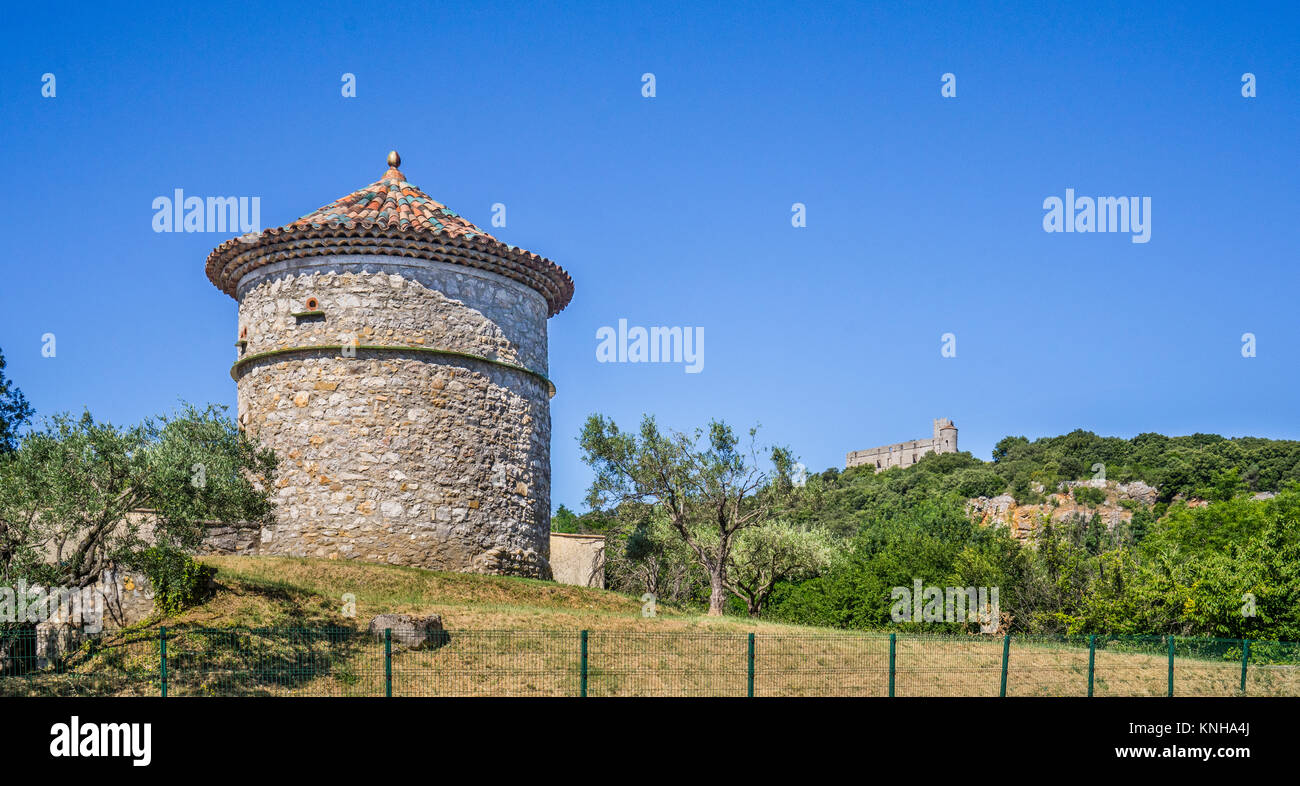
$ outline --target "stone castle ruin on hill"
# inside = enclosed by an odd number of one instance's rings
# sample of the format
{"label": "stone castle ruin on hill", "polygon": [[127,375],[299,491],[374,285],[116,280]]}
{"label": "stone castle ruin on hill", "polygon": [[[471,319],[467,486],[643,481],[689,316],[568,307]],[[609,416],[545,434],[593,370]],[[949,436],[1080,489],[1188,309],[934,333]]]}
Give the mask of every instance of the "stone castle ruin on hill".
{"label": "stone castle ruin on hill", "polygon": [[276,484],[277,521],[259,533],[259,553],[330,558],[349,558],[443,570],[550,578],[550,430],[547,321],[570,302],[574,289],[569,274],[549,260],[497,240],[408,183],[395,151],[381,179],[283,227],[228,240],[209,254],[205,271],[213,284],[239,302],[235,366],[239,425],[281,458]]}
{"label": "stone castle ruin on hill", "polygon": [[894,466],[909,466],[916,463],[923,456],[929,453],[957,453],[957,428],[948,417],[933,420],[933,435],[931,439],[916,440],[851,452],[847,453],[846,468],[858,466],[872,466],[875,472],[879,472]]}

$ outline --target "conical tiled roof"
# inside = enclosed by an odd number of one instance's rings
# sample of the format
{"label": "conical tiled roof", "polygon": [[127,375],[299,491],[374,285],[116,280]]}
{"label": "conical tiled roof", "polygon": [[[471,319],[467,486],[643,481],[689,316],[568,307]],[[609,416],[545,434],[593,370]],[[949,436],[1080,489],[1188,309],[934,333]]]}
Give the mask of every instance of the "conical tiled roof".
{"label": "conical tiled roof", "polygon": [[405,176],[395,166],[389,168],[379,181],[345,196],[293,222],[295,226],[347,226],[366,225],[397,229],[407,229],[440,233],[455,237],[465,236],[472,237],[479,236],[492,240],[496,240],[472,223],[462,218],[406,180]]}
{"label": "conical tiled roof", "polygon": [[300,218],[286,226],[228,240],[210,253],[206,267],[208,278],[220,289],[235,298],[240,280],[255,269],[288,259],[329,255],[382,255],[408,257],[468,266],[502,275],[532,288],[546,299],[552,316],[564,308],[573,296],[573,282],[565,271],[549,259],[501,242],[412,185],[398,169],[400,158],[392,152],[389,169],[379,181],[351,193]]}

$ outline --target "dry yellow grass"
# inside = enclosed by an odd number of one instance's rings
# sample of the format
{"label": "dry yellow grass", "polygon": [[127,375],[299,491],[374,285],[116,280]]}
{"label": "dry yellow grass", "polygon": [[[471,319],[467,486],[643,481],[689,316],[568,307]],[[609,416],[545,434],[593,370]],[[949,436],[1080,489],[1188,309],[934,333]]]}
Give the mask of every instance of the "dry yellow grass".
{"label": "dry yellow grass", "polygon": [[[299,558],[214,556],[202,560],[218,569],[219,595],[212,601],[168,623],[173,626],[268,626],[333,624],[351,627],[381,613],[441,614],[445,628],[457,630],[615,630],[664,631],[699,630],[743,632],[762,630],[807,631],[805,627],[755,622],[738,617],[712,618],[659,604],[654,618],[643,617],[640,600],[610,591],[521,578],[470,575],[370,563]],[[343,617],[344,594],[355,596],[355,618]]]}
{"label": "dry yellow grass", "polygon": [[[158,627],[168,626],[169,695],[384,695],[384,645],[365,634],[366,621],[380,612],[440,613],[450,634],[438,647],[409,651],[398,642],[391,658],[393,695],[575,696],[580,692],[582,629],[587,633],[587,692],[593,696],[745,696],[748,689],[749,633],[754,633],[754,691],[756,696],[888,696],[890,636],[757,622],[742,618],[711,618],[660,605],[654,618],[643,617],[639,600],[612,592],[523,579],[444,573],[367,563],[268,557],[205,557],[217,569],[218,593],[211,601],[180,616],[107,637],[79,655],[64,672],[0,679],[0,693],[155,695],[159,692]],[[997,696],[1001,686],[1002,639],[981,637],[930,637],[899,634],[895,647],[895,691],[897,696]],[[1088,648],[1079,643],[1030,638],[1014,640],[1008,662],[1008,696],[1082,696],[1087,694]],[[1166,695],[1169,658],[1162,645],[1113,642],[1097,648],[1094,695]],[[1230,696],[1239,691],[1240,664],[1220,657],[1175,657],[1175,695]],[[1293,665],[1251,666],[1247,692],[1252,695],[1300,695],[1300,668]],[[355,597],[355,616],[344,616],[345,594]]]}

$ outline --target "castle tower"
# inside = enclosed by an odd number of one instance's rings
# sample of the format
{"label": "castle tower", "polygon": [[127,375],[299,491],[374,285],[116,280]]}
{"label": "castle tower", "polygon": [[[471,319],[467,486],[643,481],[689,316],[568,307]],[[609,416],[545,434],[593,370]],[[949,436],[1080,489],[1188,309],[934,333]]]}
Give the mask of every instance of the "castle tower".
{"label": "castle tower", "polygon": [[407,182],[395,151],[381,179],[283,227],[229,240],[209,254],[208,279],[239,302],[238,358],[230,372],[238,385],[238,423],[279,456],[276,525],[263,531],[262,553],[365,560],[454,571],[549,577],[550,433],[547,320],[570,302],[574,286],[568,274],[549,260],[498,241]]}
{"label": "castle tower", "polygon": [[935,453],[957,453],[957,428],[949,418],[940,418],[933,421],[934,426],[933,447]]}

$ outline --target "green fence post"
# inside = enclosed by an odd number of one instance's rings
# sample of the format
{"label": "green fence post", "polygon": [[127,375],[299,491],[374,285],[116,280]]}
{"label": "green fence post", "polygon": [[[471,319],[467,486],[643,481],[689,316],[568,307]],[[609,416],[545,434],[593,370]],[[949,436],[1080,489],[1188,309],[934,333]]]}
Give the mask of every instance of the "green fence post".
{"label": "green fence post", "polygon": [[748,634],[748,697],[754,697],[755,674],[755,634],[752,632]]}
{"label": "green fence post", "polygon": [[392,673],[391,628],[385,628],[384,652],[385,670],[385,697],[392,697]]}
{"label": "green fence post", "polygon": [[1000,697],[1005,697],[1006,695],[1008,668],[1010,640],[1009,634],[1004,636],[1004,644],[1002,657],[1001,678]]}
{"label": "green fence post", "polygon": [[896,634],[892,633],[890,635],[889,664],[889,697],[895,697],[896,673]]}
{"label": "green fence post", "polygon": [[588,692],[588,631],[584,629],[581,633],[580,683],[580,697],[586,697]]}
{"label": "green fence post", "polygon": [[1087,697],[1093,697],[1094,693],[1095,654],[1095,647],[1096,635],[1090,635],[1089,652],[1088,683]]}
{"label": "green fence post", "polygon": [[1168,697],[1174,697],[1174,666],[1175,644],[1174,636],[1170,634],[1168,645]]}
{"label": "green fence post", "polygon": [[1247,674],[1250,646],[1250,640],[1246,638],[1243,642],[1243,652],[1241,666],[1240,689],[1242,696],[1246,694]]}
{"label": "green fence post", "polygon": [[167,659],[167,652],[166,648],[167,640],[167,630],[165,626],[160,627],[160,680],[161,696],[166,698],[168,690]]}

